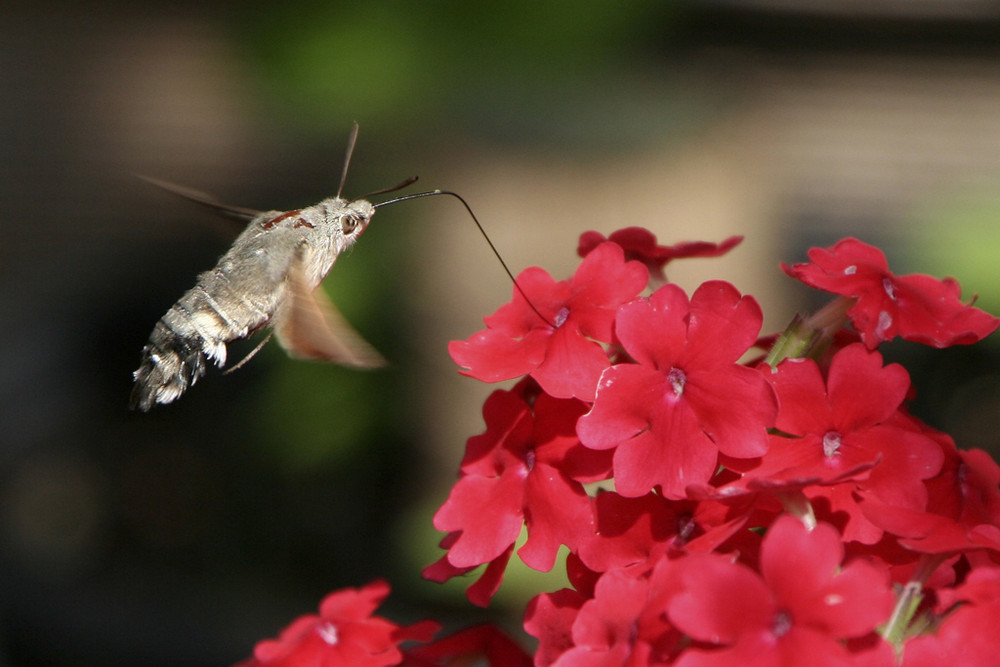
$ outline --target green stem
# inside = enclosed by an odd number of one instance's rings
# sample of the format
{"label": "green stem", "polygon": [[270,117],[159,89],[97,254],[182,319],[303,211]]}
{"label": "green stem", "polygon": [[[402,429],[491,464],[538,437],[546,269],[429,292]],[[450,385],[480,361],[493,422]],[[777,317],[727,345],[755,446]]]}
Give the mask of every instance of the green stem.
{"label": "green stem", "polygon": [[765,359],[766,363],[773,367],[786,358],[817,358],[822,355],[835,335],[848,321],[847,311],[854,305],[856,299],[847,297],[838,297],[812,315],[806,318],[797,314],[778,338]]}
{"label": "green stem", "polygon": [[903,586],[892,614],[880,633],[884,639],[896,648],[897,654],[901,651],[903,643],[918,608],[923,599],[923,585],[933,572],[946,560],[948,556],[936,555],[924,555],[910,581]]}
{"label": "green stem", "polygon": [[794,491],[786,491],[778,493],[778,497],[782,504],[786,512],[802,521],[808,530],[813,530],[817,524],[817,520],[812,506],[807,496],[800,490]]}

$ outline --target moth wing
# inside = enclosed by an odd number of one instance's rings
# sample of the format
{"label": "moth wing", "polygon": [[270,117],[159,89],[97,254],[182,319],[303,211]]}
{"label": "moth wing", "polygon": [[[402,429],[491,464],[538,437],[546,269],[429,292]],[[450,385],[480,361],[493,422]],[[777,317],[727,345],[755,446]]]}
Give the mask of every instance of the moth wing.
{"label": "moth wing", "polygon": [[274,331],[280,344],[294,357],[304,359],[326,361],[359,368],[374,368],[386,365],[385,359],[353,329],[336,308],[324,290],[318,287],[310,290],[298,271],[294,268],[288,275],[288,294],[280,312],[276,315]]}
{"label": "moth wing", "polygon": [[248,222],[263,212],[258,210],[226,204],[219,202],[209,195],[197,190],[158,179],[137,174],[139,178],[168,192],[206,207],[225,217],[239,221]]}

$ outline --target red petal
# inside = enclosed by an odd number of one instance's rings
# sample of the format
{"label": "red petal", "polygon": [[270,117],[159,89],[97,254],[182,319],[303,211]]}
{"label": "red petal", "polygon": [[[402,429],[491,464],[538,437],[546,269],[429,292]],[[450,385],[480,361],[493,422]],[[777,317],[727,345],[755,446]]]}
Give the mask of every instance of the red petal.
{"label": "red petal", "polygon": [[518,538],[523,522],[523,475],[509,468],[499,479],[474,476],[465,476],[454,486],[448,499],[434,516],[434,526],[443,531],[460,531],[459,537],[449,551],[448,560],[457,567],[469,567],[488,562],[496,558]]}
{"label": "red petal", "polygon": [[697,418],[698,425],[712,440],[722,453],[737,458],[754,458],[766,453],[768,445],[767,429],[774,425],[777,412],[777,401],[773,391],[762,375],[751,369],[736,364],[702,372],[691,371],[685,390],[685,398]]}
{"label": "red petal", "polygon": [[687,344],[689,307],[687,296],[679,287],[669,284],[660,288],[647,299],[634,301],[619,308],[616,320],[616,335],[630,355],[639,363],[661,370],[669,370],[680,356]]}
{"label": "red petal", "polygon": [[530,374],[547,393],[557,398],[578,398],[588,402],[592,401],[602,371],[610,365],[607,355],[600,345],[584,337],[568,323],[557,329],[548,340],[544,359]]}
{"label": "red petal", "polygon": [[692,295],[690,305],[689,342],[683,358],[683,365],[700,367],[735,363],[756,341],[763,319],[762,311],[756,301],[750,296],[742,296],[731,284],[721,281],[709,281],[702,284]]}
{"label": "red petal", "polygon": [[547,571],[552,568],[560,545],[564,544],[575,552],[583,538],[592,532],[593,518],[590,499],[579,483],[571,481],[550,465],[537,462],[534,469],[529,473],[525,498],[525,512],[528,528],[528,540],[517,553],[525,564],[538,571]]}
{"label": "red petal", "polygon": [[465,341],[453,341],[449,343],[448,350],[455,363],[464,368],[462,373],[485,382],[496,382],[515,378],[527,374],[541,363],[545,356],[546,345],[551,332],[547,329],[534,329],[518,341],[497,330],[488,329],[478,332]]}
{"label": "red petal", "polygon": [[837,352],[831,364],[827,385],[830,401],[834,414],[835,426],[844,433],[885,421],[895,412],[905,398],[910,385],[909,376],[903,367],[897,364],[882,367],[882,356],[876,352],[869,352],[862,344],[853,344]]}
{"label": "red petal", "polygon": [[683,571],[683,590],[671,600],[668,606],[668,615],[671,622],[696,640],[719,644],[732,644],[742,635],[769,631],[776,609],[773,597],[758,575],[746,566],[732,562],[731,558],[712,554],[697,554],[677,562]]}

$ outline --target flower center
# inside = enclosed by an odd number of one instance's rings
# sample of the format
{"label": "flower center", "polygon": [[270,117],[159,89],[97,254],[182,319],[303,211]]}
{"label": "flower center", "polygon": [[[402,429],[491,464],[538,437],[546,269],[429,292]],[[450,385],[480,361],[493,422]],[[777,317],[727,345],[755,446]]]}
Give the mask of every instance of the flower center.
{"label": "flower center", "polygon": [[841,435],[839,432],[831,431],[823,435],[823,448],[824,456],[829,457],[836,455],[841,445]]}
{"label": "flower center", "polygon": [[535,464],[536,460],[536,453],[534,448],[528,448],[525,453],[525,462],[528,472],[532,470]]}
{"label": "flower center", "polygon": [[772,628],[772,632],[776,637],[780,638],[786,634],[792,628],[792,619],[789,613],[785,611],[780,611],[776,614]]}
{"label": "flower center", "polygon": [[676,546],[683,546],[689,541],[697,526],[692,516],[688,515],[683,515],[678,517],[677,522],[677,534],[673,541]]}
{"label": "flower center", "polygon": [[879,312],[876,328],[876,332],[880,339],[884,339],[886,332],[892,324],[892,316],[884,310]]}
{"label": "flower center", "polygon": [[882,285],[883,283],[883,288],[887,295],[894,301],[896,300],[895,290],[892,281],[888,278],[883,278]]}
{"label": "flower center", "polygon": [[556,328],[560,327],[567,319],[570,312],[569,308],[564,306],[557,313],[555,317],[554,322]]}
{"label": "flower center", "polygon": [[338,634],[336,626],[329,622],[325,622],[317,626],[317,633],[328,645],[336,645],[338,642]]}
{"label": "flower center", "polygon": [[667,376],[669,382],[676,397],[680,398],[683,393],[686,380],[686,375],[680,368],[671,368]]}

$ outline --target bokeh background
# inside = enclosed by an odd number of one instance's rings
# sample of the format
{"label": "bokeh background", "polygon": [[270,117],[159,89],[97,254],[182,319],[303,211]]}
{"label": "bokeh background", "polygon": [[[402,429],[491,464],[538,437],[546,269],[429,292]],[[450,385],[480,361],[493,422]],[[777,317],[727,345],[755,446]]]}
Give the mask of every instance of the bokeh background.
{"label": "bokeh background", "polygon": [[[145,173],[214,193],[225,202],[261,209],[301,208],[334,193],[351,122],[362,127],[345,194],[357,197],[419,174],[423,188],[455,189],[470,201],[513,270],[540,264],[559,279],[572,274],[579,232],[645,225],[666,242],[748,237],[729,257],[678,263],[669,276],[689,289],[708,277],[725,278],[762,301],[770,331],[819,301],[781,275],[779,261],[803,261],[806,248],[852,234],[886,249],[895,270],[956,276],[985,309],[1000,313],[1000,8],[987,0],[757,1],[509,3],[312,1],[272,2],[11,2],[0,8],[0,568],[0,665],[220,665],[237,661],[332,589],[386,576],[395,588],[384,613],[400,623],[430,616],[461,624],[492,617],[514,628],[532,586],[561,587],[515,571],[489,612],[472,611],[457,587],[423,583],[418,570],[439,556],[430,519],[452,482],[465,438],[481,430],[480,404],[492,388],[459,376],[446,354],[447,341],[468,337],[512,290],[464,211],[452,199],[432,198],[382,209],[356,249],[340,260],[325,285],[348,318],[392,363],[373,374],[291,361],[273,344],[233,376],[212,372],[178,403],[140,415],[127,411],[130,376],[154,322],[228,246],[233,232],[205,213],[132,177]],[[927,351],[896,343],[887,354],[907,363],[919,385],[914,411],[968,447],[998,448],[1000,391],[995,342],[971,348]]]}

